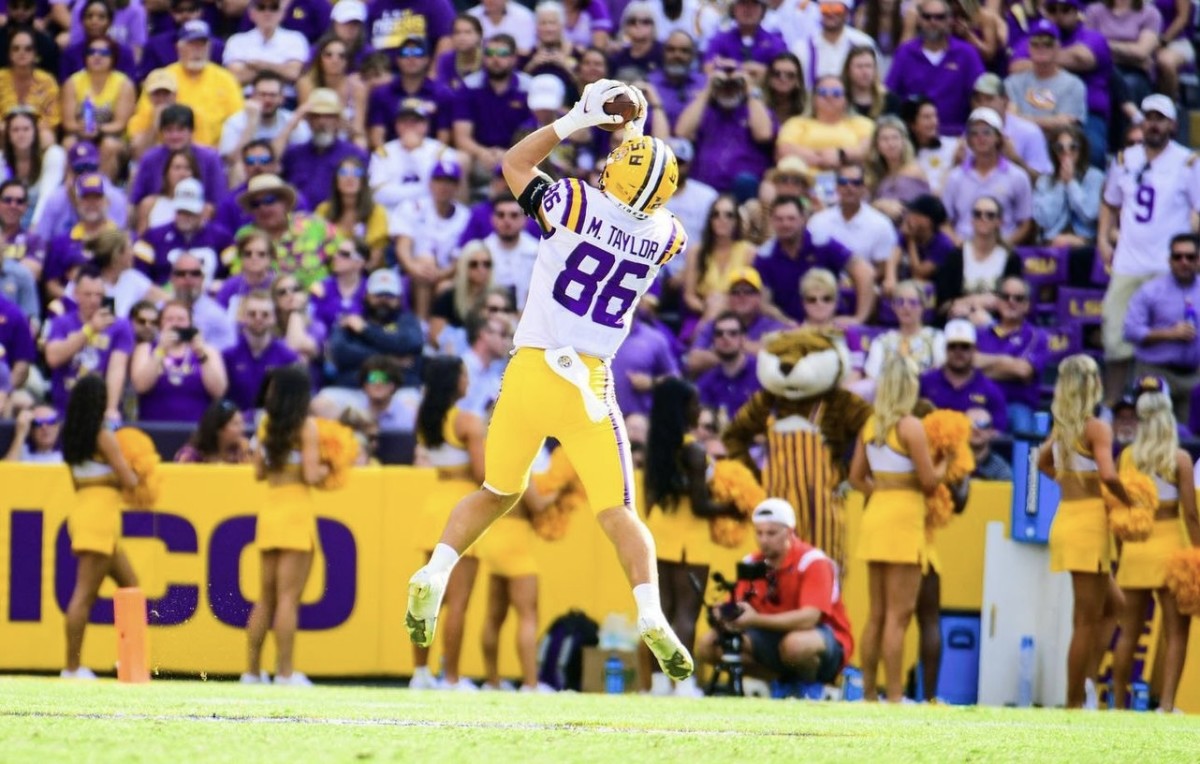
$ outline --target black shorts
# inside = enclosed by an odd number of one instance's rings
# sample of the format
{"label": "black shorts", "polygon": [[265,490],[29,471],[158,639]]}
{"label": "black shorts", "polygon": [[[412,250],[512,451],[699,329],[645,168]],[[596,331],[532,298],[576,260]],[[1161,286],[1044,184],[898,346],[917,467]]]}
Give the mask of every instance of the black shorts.
{"label": "black shorts", "polygon": [[844,651],[829,625],[823,623],[816,626],[815,630],[822,636],[825,646],[821,654],[817,671],[815,676],[804,676],[794,667],[786,665],[782,660],[780,654],[780,644],[788,632],[753,628],[746,630],[745,635],[749,638],[752,657],[757,664],[785,679],[798,679],[806,681],[815,681],[827,684],[833,683],[840,673],[844,660]]}

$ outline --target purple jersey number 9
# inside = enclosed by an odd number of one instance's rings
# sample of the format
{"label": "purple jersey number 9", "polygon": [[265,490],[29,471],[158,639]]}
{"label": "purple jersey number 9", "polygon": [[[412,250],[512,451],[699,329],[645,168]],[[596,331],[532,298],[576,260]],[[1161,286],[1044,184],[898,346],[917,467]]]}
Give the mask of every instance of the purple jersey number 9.
{"label": "purple jersey number 9", "polygon": [[1140,223],[1146,223],[1150,221],[1153,215],[1155,199],[1155,191],[1153,187],[1143,185],[1138,187],[1135,198],[1135,202],[1139,208],[1135,214],[1135,220]]}
{"label": "purple jersey number 9", "polygon": [[589,243],[580,243],[565,261],[565,267],[556,280],[553,289],[554,300],[572,313],[580,317],[590,314],[593,321],[609,328],[622,328],[625,314],[640,295],[637,290],[624,285],[627,276],[637,280],[645,277],[650,269],[650,264],[628,260],[618,261],[615,255]]}

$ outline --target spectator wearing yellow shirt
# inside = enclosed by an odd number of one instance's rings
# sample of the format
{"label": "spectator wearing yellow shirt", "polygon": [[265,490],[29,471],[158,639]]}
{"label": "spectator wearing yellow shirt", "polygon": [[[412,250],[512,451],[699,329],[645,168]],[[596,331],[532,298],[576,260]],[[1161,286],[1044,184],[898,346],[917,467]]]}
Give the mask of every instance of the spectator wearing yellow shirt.
{"label": "spectator wearing yellow shirt", "polygon": [[0,117],[19,105],[34,109],[38,115],[41,146],[46,147],[57,144],[56,131],[61,121],[58,83],[52,75],[36,68],[35,38],[30,30],[19,29],[11,33],[8,43],[9,66],[0,70]]}
{"label": "spectator wearing yellow shirt", "polygon": [[846,92],[840,77],[830,75],[819,78],[815,89],[811,116],[797,116],[789,118],[780,129],[777,142],[777,158],[799,156],[810,166],[822,171],[836,170],[842,161],[839,151],[852,161],[860,161],[866,157],[875,124],[869,119],[849,112]]}
{"label": "spectator wearing yellow shirt", "polygon": [[150,72],[143,84],[143,100],[149,100],[149,109],[143,109],[140,104],[132,117],[128,120],[127,131],[134,159],[140,158],[147,150],[155,145],[159,138],[159,121],[162,111],[169,106],[175,104],[178,87],[174,76],[164,69],[157,69]]}
{"label": "spectator wearing yellow shirt", "polygon": [[369,249],[368,263],[382,263],[385,249],[388,243],[388,218],[386,210],[374,201],[366,177],[365,163],[358,157],[352,156],[343,159],[338,165],[329,199],[318,206],[314,213],[332,224],[343,237],[363,240]]}
{"label": "spectator wearing yellow shirt", "polygon": [[[211,34],[208,24],[199,20],[192,20],[185,23],[179,32],[177,46],[180,61],[163,68],[174,78],[176,89],[175,102],[192,107],[196,117],[194,140],[197,144],[208,147],[218,146],[224,121],[244,109],[244,102],[241,87],[229,71],[211,61]],[[152,127],[155,107],[148,92],[144,92],[129,126],[132,134]]]}

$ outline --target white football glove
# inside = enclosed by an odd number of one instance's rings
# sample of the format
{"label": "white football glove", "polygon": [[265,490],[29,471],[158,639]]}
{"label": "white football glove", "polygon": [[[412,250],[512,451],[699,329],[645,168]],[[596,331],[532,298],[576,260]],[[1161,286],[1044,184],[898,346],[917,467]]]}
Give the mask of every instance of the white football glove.
{"label": "white football glove", "polygon": [[640,88],[631,85],[629,88],[634,101],[638,106],[637,116],[625,124],[625,139],[627,140],[645,135],[644,129],[648,114],[648,106],[646,98],[644,94]]}
{"label": "white football glove", "polygon": [[636,100],[637,96],[628,85],[614,80],[601,79],[585,87],[581,97],[569,112],[555,121],[553,125],[556,135],[563,141],[570,135],[580,130],[606,124],[619,124],[622,120],[621,115],[611,115],[604,113],[603,105],[621,93],[625,94]]}

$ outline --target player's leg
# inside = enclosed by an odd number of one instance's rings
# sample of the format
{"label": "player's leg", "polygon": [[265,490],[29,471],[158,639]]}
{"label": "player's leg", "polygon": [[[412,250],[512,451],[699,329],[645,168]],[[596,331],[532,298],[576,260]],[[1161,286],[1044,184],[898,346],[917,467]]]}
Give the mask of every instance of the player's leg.
{"label": "player's leg", "polygon": [[485,670],[485,684],[499,689],[500,683],[498,664],[499,634],[507,615],[509,607],[509,593],[507,579],[493,573],[489,577],[487,610],[481,636],[481,645]]}
{"label": "player's leg", "polygon": [[76,584],[66,611],[65,627],[67,647],[66,656],[66,669],[69,673],[79,670],[84,633],[89,615],[101,585],[111,567],[110,556],[91,552],[79,552],[77,556]]}
{"label": "player's leg", "polygon": [[247,671],[242,678],[244,682],[256,682],[261,680],[261,655],[267,632],[274,619],[276,604],[278,563],[280,552],[276,550],[265,550],[260,553],[260,596],[253,606],[247,624],[248,653],[247,658]]}
{"label": "player's leg", "polygon": [[[433,551],[429,562],[414,574],[409,583],[405,625],[413,643],[423,647],[431,644],[436,629],[438,614],[450,574],[462,553],[482,535],[487,528],[515,505],[528,482],[530,467],[545,439],[543,431],[530,424],[537,421],[539,404],[536,390],[540,380],[516,365],[523,359],[514,358],[505,376],[504,387],[493,412],[486,441],[484,486],[463,498],[453,509],[440,541]],[[539,407],[553,409],[544,399]]]}

